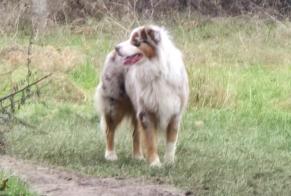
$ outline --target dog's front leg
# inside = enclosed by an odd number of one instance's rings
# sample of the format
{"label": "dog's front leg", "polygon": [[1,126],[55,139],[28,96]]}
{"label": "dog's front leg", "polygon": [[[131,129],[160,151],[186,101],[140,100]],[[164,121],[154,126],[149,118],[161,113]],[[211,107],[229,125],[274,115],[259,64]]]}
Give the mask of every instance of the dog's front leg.
{"label": "dog's front leg", "polygon": [[157,150],[157,140],[156,135],[157,135],[156,131],[156,127],[155,118],[154,116],[148,113],[144,112],[140,112],[138,116],[138,119],[140,126],[142,129],[143,136],[146,147],[147,153],[147,159],[149,162],[151,167],[152,166],[161,166],[161,165]]}
{"label": "dog's front leg", "polygon": [[138,122],[134,117],[132,121],[132,122],[134,129],[132,136],[133,140],[133,158],[138,160],[142,160],[144,159],[142,150],[141,139],[141,133],[139,132],[143,131],[141,129],[141,125],[140,127]]}
{"label": "dog's front leg", "polygon": [[175,159],[176,144],[177,142],[179,128],[180,122],[180,116],[176,115],[174,115],[170,121],[166,131],[166,147],[164,159],[165,163],[171,164],[174,163]]}

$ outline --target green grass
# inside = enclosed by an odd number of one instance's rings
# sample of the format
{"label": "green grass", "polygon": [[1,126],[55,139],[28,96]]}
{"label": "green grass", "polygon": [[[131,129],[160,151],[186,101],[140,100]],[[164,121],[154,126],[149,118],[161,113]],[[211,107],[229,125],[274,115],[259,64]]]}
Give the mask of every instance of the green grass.
{"label": "green grass", "polygon": [[[221,18],[199,23],[193,26],[182,23],[178,25],[167,25],[179,47],[183,51],[190,79],[191,95],[188,109],[184,117],[176,154],[177,160],[175,166],[166,166],[159,169],[150,168],[146,163],[131,160],[131,131],[124,127],[118,134],[117,149],[119,160],[111,164],[104,160],[104,141],[92,103],[92,97],[99,78],[98,74],[106,54],[118,41],[125,39],[125,35],[118,36],[105,31],[96,31],[96,35],[77,35],[62,28],[47,36],[42,37],[39,42],[45,45],[50,45],[61,49],[65,47],[75,47],[86,54],[86,62],[63,75],[86,94],[87,99],[83,103],[56,99],[52,96],[44,96],[40,102],[32,101],[24,106],[17,114],[18,117],[36,126],[36,130],[16,124],[11,131],[6,132],[7,153],[21,157],[38,160],[75,169],[91,175],[102,176],[142,177],[152,179],[158,178],[165,182],[173,184],[186,190],[191,190],[199,195],[289,195],[291,191],[291,62],[290,54],[291,31],[272,22],[242,18]],[[50,94],[60,94],[63,89],[47,88],[54,91]],[[69,97],[74,96],[74,90],[63,94],[70,93]],[[291,23],[285,23],[286,27],[290,27]],[[161,144],[161,157],[163,152]]]}
{"label": "green grass", "polygon": [[[17,177],[8,175],[8,174],[1,171],[0,172],[0,185],[4,190],[0,190],[0,195],[3,196],[32,196],[36,194],[30,192],[28,189],[27,185],[25,184],[20,180]],[[2,184],[4,180],[8,179],[5,189],[4,186],[2,187]]]}
{"label": "green grass", "polygon": [[70,73],[70,79],[74,81],[76,83],[81,87],[85,89],[89,89],[96,85],[97,82],[99,77],[96,75],[96,71],[90,62],[85,62],[87,63],[78,67]]}

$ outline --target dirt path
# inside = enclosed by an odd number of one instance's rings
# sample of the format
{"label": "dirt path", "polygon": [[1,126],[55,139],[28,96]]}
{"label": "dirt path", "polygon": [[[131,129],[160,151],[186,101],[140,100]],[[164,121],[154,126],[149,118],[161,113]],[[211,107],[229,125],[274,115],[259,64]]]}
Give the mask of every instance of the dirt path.
{"label": "dirt path", "polygon": [[58,168],[53,168],[37,165],[28,161],[18,160],[14,158],[6,156],[0,156],[0,168],[9,171],[25,180],[31,187],[35,191],[41,195],[50,196],[122,196],[169,196],[184,195],[182,192],[170,186],[148,183],[138,179],[127,179],[105,178],[97,178],[85,176]]}

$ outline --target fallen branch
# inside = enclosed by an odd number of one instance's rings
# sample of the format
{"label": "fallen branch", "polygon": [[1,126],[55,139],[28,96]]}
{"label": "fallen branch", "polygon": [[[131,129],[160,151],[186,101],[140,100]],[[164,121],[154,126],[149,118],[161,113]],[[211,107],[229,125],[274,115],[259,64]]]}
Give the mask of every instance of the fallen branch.
{"label": "fallen branch", "polygon": [[27,85],[19,90],[16,91],[5,96],[0,98],[0,102],[5,101],[3,100],[9,99],[9,98],[14,96],[19,93],[25,90],[30,88],[32,86],[37,84],[47,78],[51,76],[53,74],[51,73],[47,75]]}

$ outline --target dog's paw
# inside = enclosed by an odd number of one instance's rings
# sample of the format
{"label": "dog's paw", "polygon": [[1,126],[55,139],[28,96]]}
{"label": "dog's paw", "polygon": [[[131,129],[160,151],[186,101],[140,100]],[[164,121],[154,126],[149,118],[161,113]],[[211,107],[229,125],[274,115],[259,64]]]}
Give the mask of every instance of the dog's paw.
{"label": "dog's paw", "polygon": [[168,165],[170,165],[174,164],[175,160],[175,156],[171,154],[165,154],[164,159],[164,163]]}
{"label": "dog's paw", "polygon": [[144,156],[141,154],[134,154],[133,157],[133,159],[138,160],[145,160]]}
{"label": "dog's paw", "polygon": [[158,156],[156,159],[151,162],[150,161],[150,166],[153,167],[161,167],[162,165]]}
{"label": "dog's paw", "polygon": [[109,161],[114,161],[118,160],[118,159],[117,155],[115,151],[106,151],[105,154],[105,159]]}

